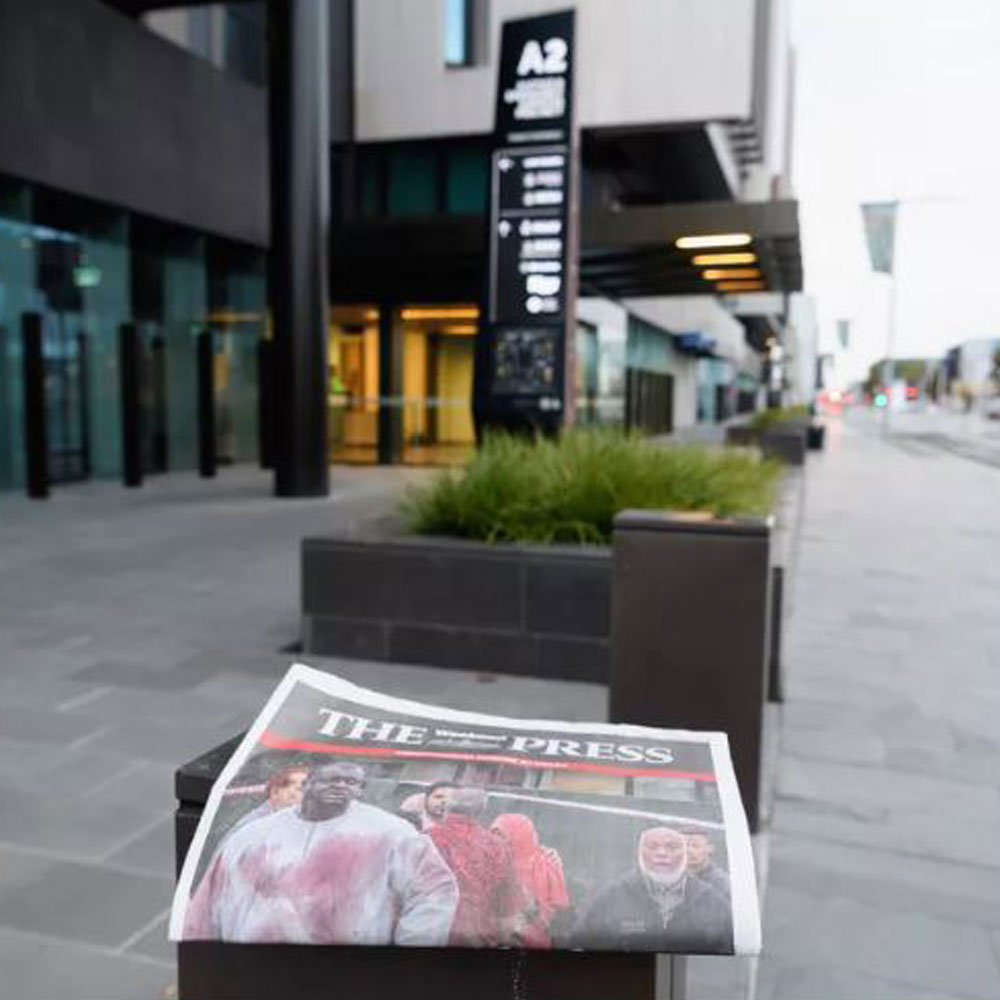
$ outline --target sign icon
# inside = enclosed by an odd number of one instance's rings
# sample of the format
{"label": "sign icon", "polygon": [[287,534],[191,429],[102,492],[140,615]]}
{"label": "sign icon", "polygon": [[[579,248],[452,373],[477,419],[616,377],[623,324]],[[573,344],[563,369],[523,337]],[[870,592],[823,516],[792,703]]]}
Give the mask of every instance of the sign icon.
{"label": "sign icon", "polygon": [[500,237],[505,237],[509,235],[512,228],[511,224],[508,220],[504,219],[498,223],[498,230]]}

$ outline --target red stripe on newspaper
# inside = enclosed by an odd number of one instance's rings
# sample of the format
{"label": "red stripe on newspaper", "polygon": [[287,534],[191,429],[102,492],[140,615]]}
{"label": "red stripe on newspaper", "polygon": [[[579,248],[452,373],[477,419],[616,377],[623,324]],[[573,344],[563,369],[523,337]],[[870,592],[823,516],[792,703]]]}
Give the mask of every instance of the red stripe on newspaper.
{"label": "red stripe on newspaper", "polygon": [[474,762],[503,763],[526,768],[570,771],[627,777],[658,777],[707,782],[716,782],[713,772],[701,772],[616,766],[579,761],[541,760],[489,753],[449,752],[336,744],[286,739],[270,731],[263,731],[258,742],[269,749],[293,750],[323,753],[403,759],[435,759]]}

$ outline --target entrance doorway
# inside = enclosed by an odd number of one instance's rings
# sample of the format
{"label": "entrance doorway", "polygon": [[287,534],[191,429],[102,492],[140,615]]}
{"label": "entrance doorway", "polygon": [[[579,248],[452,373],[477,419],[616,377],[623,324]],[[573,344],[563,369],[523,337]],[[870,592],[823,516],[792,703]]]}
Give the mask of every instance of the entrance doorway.
{"label": "entrance doorway", "polygon": [[379,369],[378,310],[369,306],[336,306],[331,309],[328,360],[328,453],[330,461],[371,465],[377,461],[379,397]]}
{"label": "entrance doorway", "polygon": [[168,435],[167,368],[165,337],[159,325],[154,323],[141,323],[136,326],[139,339],[139,415],[143,474],[165,473],[169,467]]}
{"label": "entrance doorway", "polygon": [[43,345],[44,397],[48,435],[48,476],[53,484],[75,482],[90,478],[89,419],[87,404],[87,339],[80,327],[79,314],[50,311],[45,317],[43,327]]}
{"label": "entrance doorway", "polygon": [[466,460],[476,444],[472,410],[475,340],[478,329],[478,310],[475,305],[405,306],[400,313],[403,348],[403,461],[408,464],[429,465],[458,464]]}

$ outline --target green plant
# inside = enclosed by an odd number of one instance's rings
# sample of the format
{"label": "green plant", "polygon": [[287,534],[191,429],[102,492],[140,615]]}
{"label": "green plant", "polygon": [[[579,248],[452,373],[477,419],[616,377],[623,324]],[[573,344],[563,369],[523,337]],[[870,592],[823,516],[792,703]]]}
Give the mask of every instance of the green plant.
{"label": "green plant", "polygon": [[777,463],[761,461],[754,453],[697,447],[664,447],[639,436],[611,430],[573,430],[555,439],[532,439],[501,434],[490,435],[462,471],[442,471],[427,485],[411,488],[403,499],[403,512],[411,530],[421,534],[448,535],[494,542],[585,543],[604,544],[610,541],[614,514],[627,508],[709,512],[717,516],[766,514],[771,510],[781,469]]}
{"label": "green plant", "polygon": [[809,407],[800,404],[788,407],[765,409],[754,414],[749,423],[752,428],[759,431],[764,431],[782,423],[807,423],[810,419]]}

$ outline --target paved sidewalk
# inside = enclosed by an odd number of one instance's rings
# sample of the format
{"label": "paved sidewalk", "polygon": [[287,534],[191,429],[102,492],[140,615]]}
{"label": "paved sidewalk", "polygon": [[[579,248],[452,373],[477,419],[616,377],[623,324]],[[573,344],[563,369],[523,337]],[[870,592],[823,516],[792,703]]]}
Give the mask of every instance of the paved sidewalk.
{"label": "paved sidewalk", "polygon": [[[421,475],[404,469],[335,469],[331,498],[311,501],[275,501],[268,476],[253,469],[228,469],[213,483],[182,475],[153,481],[136,493],[109,482],[62,489],[48,503],[32,503],[18,496],[0,495],[0,1000],[160,1000],[174,983],[174,953],[165,930],[173,876],[173,768],[246,727],[291,659],[279,650],[298,638],[298,539],[309,532],[358,530],[389,512],[404,481]],[[606,694],[600,687],[311,658],[352,679],[398,695],[515,715],[529,705],[539,714],[576,719],[604,717]]]}
{"label": "paved sidewalk", "polygon": [[806,510],[795,587],[795,609],[785,647],[787,693],[765,908],[765,953],[759,967],[758,996],[763,1000],[1000,998],[1000,471],[920,439],[941,432],[932,420],[908,419],[903,437],[885,441],[876,423],[861,415],[830,427],[827,454],[811,459],[806,484]]}
{"label": "paved sidewalk", "polygon": [[[254,715],[290,657],[278,651],[297,637],[297,540],[307,532],[358,530],[389,511],[403,482],[419,474],[398,469],[336,470],[334,495],[319,501],[274,501],[265,474],[238,468],[207,484],[183,475],[152,482],[139,493],[100,483],[58,491],[46,505],[0,495],[0,1000],[158,1000],[174,980],[173,954],[164,937],[172,879],[173,766],[236,732]],[[864,418],[831,426],[826,454],[810,457],[786,658],[788,695],[765,907],[765,949],[757,979],[760,999],[998,998],[1000,987],[1000,470],[942,449],[929,437],[941,428],[915,420],[890,443]],[[602,718],[606,693],[598,687],[339,661],[329,666],[363,683],[406,696],[503,713]],[[696,964],[695,1000],[735,1000],[741,966],[727,959],[702,959]]]}

